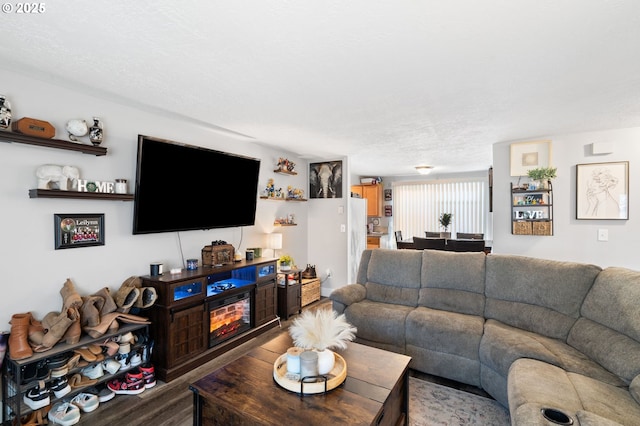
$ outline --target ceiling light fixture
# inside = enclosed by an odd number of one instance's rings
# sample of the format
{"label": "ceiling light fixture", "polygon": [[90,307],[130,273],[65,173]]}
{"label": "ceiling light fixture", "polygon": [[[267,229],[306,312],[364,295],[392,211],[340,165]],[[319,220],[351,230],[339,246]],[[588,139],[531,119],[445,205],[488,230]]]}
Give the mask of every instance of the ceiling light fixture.
{"label": "ceiling light fixture", "polygon": [[433,167],[431,166],[416,166],[415,168],[418,172],[419,174],[426,175],[430,173],[432,171]]}

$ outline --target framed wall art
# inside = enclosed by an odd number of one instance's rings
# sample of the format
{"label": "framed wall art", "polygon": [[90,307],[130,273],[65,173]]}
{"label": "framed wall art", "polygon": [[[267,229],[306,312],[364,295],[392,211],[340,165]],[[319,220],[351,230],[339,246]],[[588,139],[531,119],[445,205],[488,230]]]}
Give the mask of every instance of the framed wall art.
{"label": "framed wall art", "polygon": [[312,163],[309,165],[310,169],[309,176],[309,185],[310,193],[309,198],[342,198],[342,161],[329,161],[331,162]]}
{"label": "framed wall art", "polygon": [[54,223],[55,249],[62,249],[104,245],[105,244],[104,233],[104,214],[54,214]]}
{"label": "framed wall art", "polygon": [[512,177],[527,176],[528,170],[541,167],[549,167],[551,163],[551,140],[542,140],[540,141],[514,143],[510,145],[510,174]]}
{"label": "framed wall art", "polygon": [[608,219],[629,220],[629,161],[616,162],[581,164],[576,165],[576,219]]}

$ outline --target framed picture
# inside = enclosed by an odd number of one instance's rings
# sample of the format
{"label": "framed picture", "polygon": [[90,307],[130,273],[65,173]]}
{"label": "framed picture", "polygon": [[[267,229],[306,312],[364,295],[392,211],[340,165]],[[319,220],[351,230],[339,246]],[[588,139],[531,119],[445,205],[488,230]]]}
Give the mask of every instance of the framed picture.
{"label": "framed picture", "polygon": [[104,214],[54,214],[54,223],[55,249],[62,249],[104,245],[105,244],[104,233]]}
{"label": "framed picture", "polygon": [[551,163],[551,140],[543,140],[541,141],[514,143],[510,145],[510,175],[515,177],[520,176],[527,176],[528,170],[540,167],[549,167]]}
{"label": "framed picture", "polygon": [[310,198],[342,198],[342,161],[329,161],[331,162],[312,163],[308,166],[310,167],[309,178]]}
{"label": "framed picture", "polygon": [[576,219],[609,219],[628,220],[629,214],[629,161],[616,162],[583,164],[576,165]]}
{"label": "framed picture", "polygon": [[384,189],[384,200],[387,201],[392,201],[392,189]]}

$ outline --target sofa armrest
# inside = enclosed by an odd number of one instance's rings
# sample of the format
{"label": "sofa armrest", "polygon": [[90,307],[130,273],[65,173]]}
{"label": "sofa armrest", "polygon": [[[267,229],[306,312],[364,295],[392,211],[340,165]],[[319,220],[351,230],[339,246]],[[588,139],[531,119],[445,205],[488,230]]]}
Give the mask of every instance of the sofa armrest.
{"label": "sofa armrest", "polygon": [[334,290],[329,296],[332,301],[336,304],[336,302],[341,304],[345,307],[357,302],[364,300],[366,296],[366,287],[361,284],[350,284],[343,287]]}

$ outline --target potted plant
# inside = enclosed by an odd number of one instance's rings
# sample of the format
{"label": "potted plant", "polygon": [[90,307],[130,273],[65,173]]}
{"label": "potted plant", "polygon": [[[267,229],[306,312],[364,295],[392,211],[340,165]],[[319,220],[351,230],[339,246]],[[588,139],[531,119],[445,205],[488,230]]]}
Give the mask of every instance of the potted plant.
{"label": "potted plant", "polygon": [[546,188],[548,187],[547,183],[552,179],[556,178],[557,174],[557,168],[551,167],[541,167],[537,168],[531,169],[527,172],[528,177],[538,182],[538,188]]}
{"label": "potted plant", "polygon": [[285,254],[280,256],[279,260],[280,264],[280,270],[284,271],[288,271],[292,268],[293,264],[293,260],[291,256],[287,254]]}
{"label": "potted plant", "polygon": [[441,226],[444,230],[444,232],[441,232],[441,238],[450,238],[451,234],[452,233],[448,232],[448,227],[450,226],[452,219],[452,213],[442,213],[439,218],[439,222]]}

